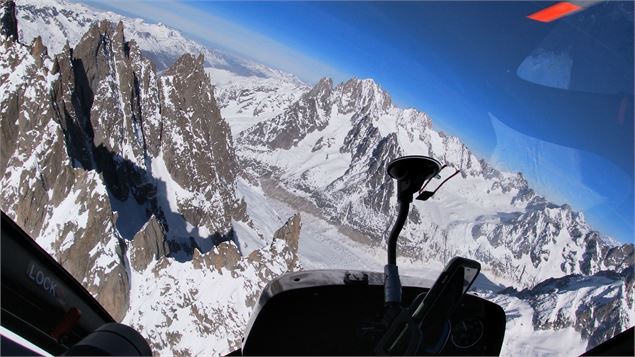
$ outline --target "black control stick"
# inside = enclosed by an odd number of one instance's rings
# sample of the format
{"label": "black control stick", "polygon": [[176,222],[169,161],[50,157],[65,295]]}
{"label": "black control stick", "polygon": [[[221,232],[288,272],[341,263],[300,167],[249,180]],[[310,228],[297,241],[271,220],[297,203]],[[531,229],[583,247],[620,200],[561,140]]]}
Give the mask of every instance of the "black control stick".
{"label": "black control stick", "polygon": [[481,267],[478,262],[460,257],[454,257],[446,266],[431,288],[425,293],[420,293],[407,309],[403,309],[390,324],[376,346],[375,351],[376,355],[404,355],[437,354],[441,352],[450,331],[449,320],[455,310],[459,307],[464,296],[479,274]]}

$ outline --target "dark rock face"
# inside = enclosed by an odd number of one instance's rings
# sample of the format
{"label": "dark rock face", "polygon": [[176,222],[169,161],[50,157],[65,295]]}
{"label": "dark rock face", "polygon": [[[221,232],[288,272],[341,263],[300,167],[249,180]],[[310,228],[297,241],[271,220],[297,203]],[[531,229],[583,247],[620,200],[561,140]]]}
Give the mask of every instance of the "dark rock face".
{"label": "dark rock face", "polygon": [[73,72],[59,73],[70,68],[63,55],[53,64],[41,40],[36,39],[30,48],[16,42],[3,44],[6,50],[1,57],[3,67],[13,68],[22,77],[15,79],[3,78],[1,82],[13,84],[0,103],[1,112],[0,131],[8,140],[2,144],[2,209],[6,212],[59,261],[78,281],[82,282],[117,319],[122,319],[128,305],[129,280],[125,266],[125,244],[116,228],[116,217],[112,213],[108,193],[97,173],[79,168],[71,154],[62,123],[68,124],[68,112],[58,106],[68,103],[68,107],[75,109],[71,92],[72,83],[59,83],[66,79],[73,80]]}
{"label": "dark rock face", "polygon": [[[290,217],[284,225],[274,233],[274,239],[268,250],[264,251],[260,250],[256,250],[247,256],[246,261],[255,267],[260,281],[270,281],[278,275],[272,270],[270,262],[277,257],[282,257],[286,264],[286,271],[294,271],[300,269],[298,254],[298,244],[301,225],[301,218],[299,213],[297,213]],[[252,296],[252,303],[254,303],[257,296]],[[241,264],[238,269],[246,269]]]}
{"label": "dark rock face", "polygon": [[[634,260],[634,253],[635,247],[631,244],[625,244],[615,247],[606,245],[602,245],[599,255],[603,258],[603,263],[608,269],[613,270],[620,271],[625,270],[624,267],[628,267]],[[631,273],[632,271],[632,265],[631,267]]]}
{"label": "dark rock face", "polygon": [[[362,116],[356,121],[344,140],[344,144],[339,151],[351,153],[352,163],[343,176],[331,184],[330,187],[346,187],[342,190],[332,192],[339,197],[344,197],[351,194],[351,190],[358,190],[360,186],[365,188],[366,195],[363,199],[363,204],[369,209],[379,213],[388,214],[393,208],[390,204],[390,200],[393,196],[393,181],[386,173],[386,164],[394,158],[401,156],[401,151],[397,143],[396,133],[383,138],[376,127],[372,123],[372,118],[368,116]],[[357,177],[356,173],[361,171],[366,173],[366,177]],[[345,218],[351,221],[356,221],[355,215],[350,215]],[[356,225],[370,226],[365,222],[356,222]],[[356,182],[356,184],[349,184],[343,185],[344,182]]]}
{"label": "dark rock face", "polygon": [[[1,208],[43,246],[119,320],[123,318],[129,306],[130,269],[143,270],[152,262],[180,250],[193,252],[192,239],[168,223],[164,209],[169,206],[159,187],[166,184],[153,176],[152,161],[162,157],[172,178],[191,193],[192,198],[178,201],[179,210],[193,226],[205,225],[215,236],[229,234],[232,219],[245,219],[245,204],[235,198],[236,165],[229,128],[218,112],[210,83],[203,70],[203,59],[185,55],[159,78],[151,62],[144,58],[134,41],[125,41],[123,25],[102,21],[92,25],[74,50],[68,47],[52,59],[39,37],[28,48],[3,34],[0,65],[20,75],[11,77],[6,72],[0,80],[5,89],[0,97],[0,167],[2,174]],[[241,256],[226,243],[205,256],[211,267],[234,266]],[[3,30],[7,21],[8,2],[2,4]],[[180,213],[168,212],[178,218]]]}
{"label": "dark rock face", "polygon": [[241,259],[240,253],[237,247],[234,243],[227,241],[219,244],[211,250],[203,254],[198,249],[194,249],[192,263],[195,269],[209,269],[214,270],[222,274],[224,269],[233,272]]}
{"label": "dark rock face", "polygon": [[287,260],[287,267],[289,271],[297,269],[298,263],[297,253],[301,228],[301,217],[298,212],[288,219],[286,223],[274,233],[273,240],[284,240],[287,244],[287,249],[289,250],[291,258]]}
{"label": "dark rock face", "polygon": [[[73,65],[72,50],[67,46],[55,57],[52,71],[59,79],[53,83],[52,90],[53,105],[60,125],[64,133],[68,155],[73,161],[73,166],[90,169],[94,166],[91,137],[92,129],[88,122],[89,108],[86,109],[88,93],[87,89],[81,90],[85,82],[83,74],[79,69],[75,69]],[[78,76],[76,80],[76,71]]]}
{"label": "dark rock face", "polygon": [[[122,321],[128,311],[129,305],[130,277],[126,268],[126,245],[125,241],[120,239],[115,249],[116,257],[118,263],[112,271],[103,274],[103,280],[97,280],[95,276],[89,276],[89,280],[94,282],[90,285],[92,293],[102,305],[112,316],[117,321]],[[76,259],[76,255],[70,255],[69,261]]]}
{"label": "dark rock face", "polygon": [[143,271],[152,260],[157,260],[168,255],[169,253],[169,248],[165,238],[165,229],[156,217],[157,216],[152,215],[147,223],[135,235],[131,244],[131,258],[130,260],[133,268],[138,271]]}
{"label": "dark rock face", "polygon": [[241,260],[241,256],[237,246],[230,242],[223,242],[215,247],[215,248],[211,255],[212,257],[212,264],[217,271],[221,271],[222,268],[233,270],[237,263]]}
{"label": "dark rock face", "polygon": [[0,16],[0,34],[12,39],[14,41],[18,41],[18,31],[16,15],[16,9],[15,2],[11,0],[3,0],[0,4],[1,9]]}
{"label": "dark rock face", "polygon": [[[183,188],[196,193],[196,197],[178,201],[179,210],[192,225],[204,225],[221,236],[228,232],[231,218],[244,219],[244,205],[234,197],[234,183],[237,174],[229,127],[221,117],[212,94],[212,88],[203,70],[203,58],[184,55],[160,77],[156,74],[153,64],[143,57],[134,41],[125,41],[122,22],[116,25],[103,21],[92,26],[73,51],[63,52],[56,60],[56,67],[63,81],[57,83],[56,93],[70,93],[69,98],[54,96],[66,136],[69,154],[77,164],[86,169],[95,169],[102,174],[111,195],[119,201],[126,202],[130,197],[145,207],[147,217],[153,214],[161,221],[165,217],[160,200],[166,200],[157,193],[159,183],[152,177],[150,161],[162,155],[170,175]],[[187,237],[178,237],[181,244],[189,244]]]}
{"label": "dark rock face", "polygon": [[389,214],[393,208],[389,202],[394,196],[394,184],[392,179],[386,173],[386,166],[393,158],[401,156],[401,151],[398,145],[396,135],[392,134],[381,139],[373,150],[371,158],[368,163],[368,171],[369,179],[365,182],[370,194],[364,197],[364,203],[369,207],[373,207],[384,214]]}
{"label": "dark rock face", "polygon": [[97,170],[102,172],[113,195],[118,199],[124,201],[131,192],[138,201],[142,199],[135,188],[142,185],[145,178],[143,173],[144,167],[145,148],[140,103],[140,90],[138,77],[133,64],[140,62],[148,68],[149,63],[143,63],[140,53],[134,43],[124,42],[123,27],[121,21],[115,29],[111,23],[103,21],[89,29],[72,53],[72,61],[75,78],[75,90],[85,114],[84,125],[90,127],[89,140],[94,148],[93,159]]}
{"label": "dark rock face", "polygon": [[[162,148],[167,169],[176,182],[183,187],[201,195],[195,199],[179,201],[180,210],[191,224],[198,225],[203,224],[220,232],[228,231],[228,224],[232,217],[242,218],[244,214],[244,204],[237,201],[234,196],[235,182],[238,172],[229,126],[221,117],[214,97],[211,85],[203,69],[204,60],[202,56],[195,57],[187,53],[161,75],[162,102],[161,115],[172,119],[162,123]],[[201,208],[201,201],[210,202]]]}

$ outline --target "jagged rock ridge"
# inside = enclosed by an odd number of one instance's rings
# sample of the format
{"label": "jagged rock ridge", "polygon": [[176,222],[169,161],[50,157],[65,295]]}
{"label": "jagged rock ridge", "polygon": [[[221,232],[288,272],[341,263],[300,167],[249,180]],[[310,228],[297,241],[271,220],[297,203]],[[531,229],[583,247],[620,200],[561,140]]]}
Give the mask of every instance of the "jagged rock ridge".
{"label": "jagged rock ridge", "polygon": [[[133,317],[138,310],[147,317],[152,313],[141,308],[152,298],[157,306],[185,305],[188,297],[178,293],[178,284],[162,284],[178,278],[180,272],[202,271],[201,285],[231,276],[235,284],[250,286],[250,296],[240,295],[226,301],[209,300],[202,303],[200,312],[221,309],[224,319],[237,321],[231,326],[219,325],[214,314],[202,316],[193,310],[181,311],[182,321],[194,316],[210,326],[199,338],[214,335],[230,337],[225,343],[235,344],[246,321],[251,301],[264,283],[261,272],[267,270],[266,279],[299,267],[297,260],[297,238],[265,237],[255,228],[251,234],[262,239],[262,248],[243,258],[237,247],[240,238],[232,229],[235,221],[247,227],[255,227],[246,213],[246,203],[236,196],[237,166],[229,127],[220,115],[209,79],[203,69],[204,57],[185,54],[160,76],[135,42],[126,40],[123,23],[101,21],[92,25],[75,47],[66,46],[52,58],[40,37],[29,46],[19,43],[16,36],[0,35],[3,50],[0,56],[0,112],[2,209],[30,234],[103,304],[115,319],[138,323]],[[191,347],[166,345],[156,342],[176,337],[177,325],[155,332],[157,316],[172,320],[171,312],[160,310],[142,328],[160,353],[189,353]],[[3,27],[15,20],[12,1],[2,3]],[[199,290],[199,284],[183,280],[190,291]],[[139,291],[147,293],[142,299],[137,299]]]}

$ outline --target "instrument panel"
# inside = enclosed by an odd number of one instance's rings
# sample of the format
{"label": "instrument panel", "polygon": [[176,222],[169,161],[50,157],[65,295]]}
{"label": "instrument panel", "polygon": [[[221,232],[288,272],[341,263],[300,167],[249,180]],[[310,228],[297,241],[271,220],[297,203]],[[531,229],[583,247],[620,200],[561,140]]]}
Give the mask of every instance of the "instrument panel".
{"label": "instrument panel", "polygon": [[[384,311],[383,273],[355,271],[321,270],[287,274],[272,281],[264,290],[254,310],[244,338],[241,353],[245,355],[373,355],[375,347],[385,330],[382,320]],[[500,306],[476,296],[467,294],[448,321],[437,342],[440,348],[434,348],[441,355],[499,355],[505,331],[505,314]],[[426,293],[427,288],[409,285],[412,279],[403,277],[403,307],[407,306],[421,293]]]}

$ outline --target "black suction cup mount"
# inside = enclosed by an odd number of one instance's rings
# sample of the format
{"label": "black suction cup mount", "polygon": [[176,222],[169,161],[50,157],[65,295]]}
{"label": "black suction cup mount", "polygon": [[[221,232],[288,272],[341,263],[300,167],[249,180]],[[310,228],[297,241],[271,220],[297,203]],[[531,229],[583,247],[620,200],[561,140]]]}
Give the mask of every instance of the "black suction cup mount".
{"label": "black suction cup mount", "polygon": [[387,172],[392,178],[397,180],[397,197],[399,205],[398,215],[387,241],[388,255],[388,264],[384,267],[385,279],[384,287],[385,291],[385,301],[387,310],[385,316],[386,321],[391,321],[401,310],[401,286],[398,269],[396,262],[396,250],[398,237],[405,223],[414,194],[418,192],[426,181],[438,174],[441,169],[441,165],[437,160],[424,156],[405,156],[396,159],[390,162],[387,167]]}
{"label": "black suction cup mount", "polygon": [[392,178],[397,180],[397,198],[399,202],[412,202],[413,195],[420,190],[424,182],[438,174],[441,169],[441,165],[436,159],[424,156],[414,155],[412,156],[406,156],[398,158],[390,162],[387,167],[387,172]]}

